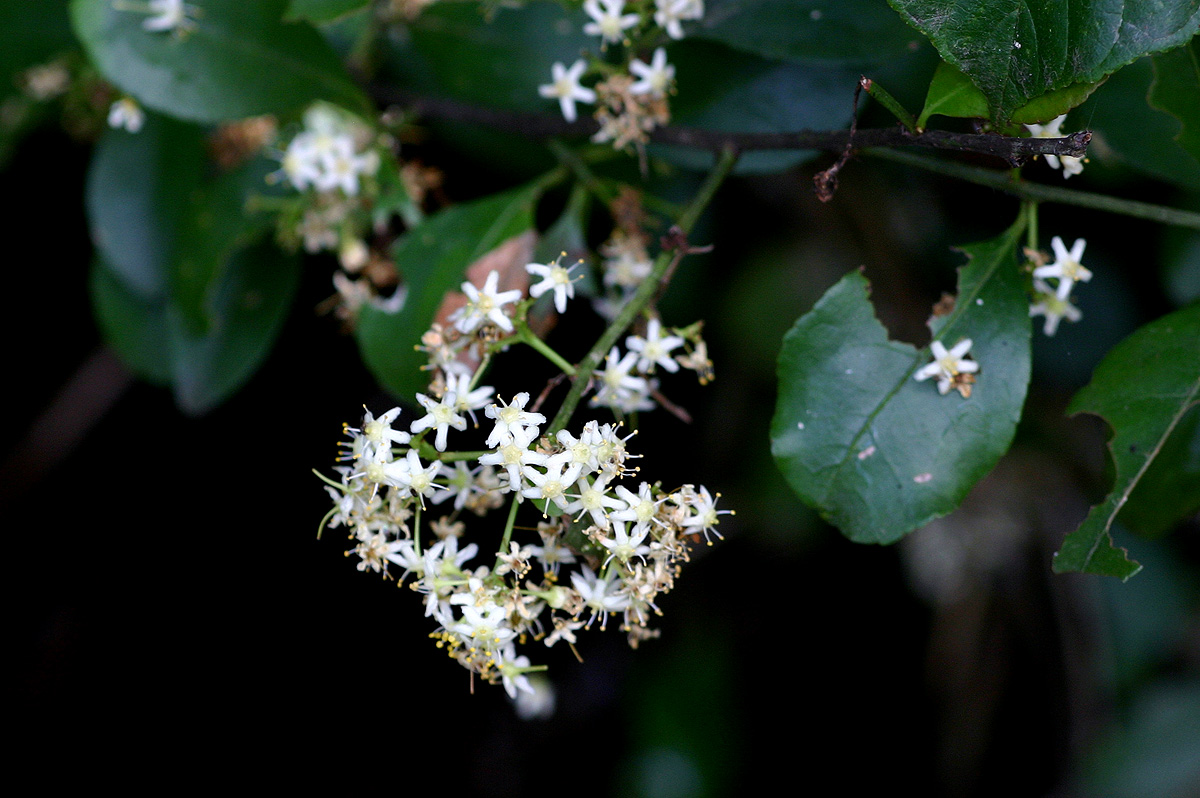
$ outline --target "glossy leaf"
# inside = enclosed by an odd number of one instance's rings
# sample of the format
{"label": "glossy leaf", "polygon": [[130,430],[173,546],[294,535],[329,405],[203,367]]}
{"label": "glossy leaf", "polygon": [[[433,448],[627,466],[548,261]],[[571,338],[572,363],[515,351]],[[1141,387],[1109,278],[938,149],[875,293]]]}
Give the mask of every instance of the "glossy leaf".
{"label": "glossy leaf", "polygon": [[287,0],[259,0],[249,3],[236,0],[191,0],[196,12],[185,28],[175,32],[145,30],[146,13],[123,8],[108,0],[72,0],[72,14],[75,30],[103,76],[148,107],[182,119],[211,123],[268,113],[282,114],[295,111],[320,98],[360,112],[368,107],[360,90],[351,82],[338,58],[317,31],[306,23],[283,23],[280,18]]}
{"label": "glossy leaf", "polygon": [[172,358],[172,383],[177,404],[186,412],[196,415],[206,412],[227,399],[252,376],[269,352],[282,327],[299,281],[299,261],[284,254],[271,242],[263,242],[232,253],[211,292],[207,310],[212,323],[203,334],[194,334],[175,305],[168,306],[167,318]]}
{"label": "glossy leaf", "polygon": [[1192,305],[1148,324],[1111,350],[1095,371],[1091,382],[1074,397],[1068,409],[1072,413],[1088,412],[1105,418],[1114,432],[1109,444],[1115,470],[1113,490],[1103,502],[1095,506],[1079,528],[1068,535],[1054,561],[1055,572],[1083,572],[1129,578],[1141,568],[1112,543],[1109,531],[1117,515],[1190,408],[1200,401],[1200,359],[1197,355],[1197,343],[1200,339],[1200,305]]}
{"label": "glossy leaf", "polygon": [[[852,115],[854,92],[861,74],[855,69],[834,66],[804,65],[766,60],[711,42],[685,40],[672,46],[667,52],[679,75],[707,75],[709,79],[702,82],[680,79],[679,93],[672,101],[673,124],[714,131],[774,133],[808,129],[836,129],[848,126]],[[755,151],[742,154],[737,167],[737,173],[781,171],[816,156],[814,151]],[[695,169],[708,170],[714,162],[713,154],[688,148],[655,146],[651,151],[675,163]]]}
{"label": "glossy leaf", "polygon": [[858,67],[867,67],[905,56],[920,46],[920,37],[880,0],[841,0],[831,3],[826,0],[708,0],[703,20],[683,26],[689,38],[718,41],[731,47],[769,59]]}
{"label": "glossy leaf", "polygon": [[969,399],[954,392],[941,396],[932,381],[917,382],[913,375],[930,361],[929,350],[890,340],[867,299],[868,283],[857,271],[840,280],[785,336],[778,363],[779,393],[771,433],[774,459],[796,493],[857,542],[892,543],[926,522],[952,511],[1009,447],[1020,415],[1030,374],[1028,301],[1015,258],[1020,224],[996,239],[963,248],[970,260],[960,271],[958,304],[950,314],[930,322],[936,338],[949,348],[965,337],[974,341],[970,352],[981,367]]}
{"label": "glossy leaf", "polygon": [[1180,146],[1176,138],[1180,131],[1179,121],[1166,112],[1151,107],[1146,100],[1154,79],[1151,59],[1143,59],[1113,74],[1088,102],[1072,113],[1062,130],[1071,131],[1086,127],[1094,132],[1095,140],[1088,157],[1102,162],[1110,159],[1167,182],[1195,190],[1200,188],[1200,164]]}
{"label": "glossy leaf", "polygon": [[1153,61],[1155,77],[1148,98],[1152,107],[1169,113],[1181,122],[1182,128],[1174,140],[1196,160],[1200,163],[1200,43],[1194,37],[1189,44],[1166,53],[1154,56]]}
{"label": "glossy leaf", "polygon": [[1183,519],[1200,509],[1200,405],[1194,405],[1180,420],[1119,513],[1118,521],[1143,535],[1157,535],[1166,532]]}
{"label": "glossy leaf", "polygon": [[141,132],[133,135],[122,130],[107,130],[96,148],[86,185],[86,201],[92,237],[109,270],[119,276],[125,287],[147,299],[162,301],[168,292],[169,270],[167,266],[176,256],[180,228],[185,222],[194,191],[199,188],[203,167],[203,130],[156,114],[148,114]]}
{"label": "glossy leaf", "polygon": [[150,382],[161,385],[169,385],[172,371],[165,301],[161,299],[150,299],[141,293],[130,288],[124,277],[98,257],[93,263],[90,275],[90,295],[95,318],[105,341],[133,373]]}
{"label": "glossy leaf", "polygon": [[398,241],[393,251],[394,259],[407,284],[407,300],[398,312],[389,312],[370,306],[363,308],[356,333],[363,360],[382,386],[397,396],[409,397],[425,388],[428,379],[421,368],[426,362],[425,354],[414,349],[433,321],[447,291],[459,289],[468,266],[504,242],[532,228],[534,206],[541,190],[539,186],[528,186],[440,211],[411,230]]}
{"label": "glossy leaf", "polygon": [[1165,51],[1189,41],[1200,25],[1200,9],[1195,2],[1153,2],[1129,3],[1122,0],[1054,0],[1042,3],[1029,3],[1024,0],[888,0],[902,16],[931,39],[943,59],[962,70],[986,96],[993,121],[1005,125],[1013,118],[1014,112],[1045,93],[1080,83],[1093,83],[1147,54]]}
{"label": "glossy leaf", "polygon": [[[924,108],[918,120],[918,127],[924,127],[927,119],[933,115],[966,118],[991,118],[986,96],[959,69],[943,61],[938,66],[930,85]],[[1083,103],[1101,83],[1076,84],[1041,95],[1015,111],[1010,120],[1014,124],[1040,124],[1048,122]]]}
{"label": "glossy leaf", "polygon": [[370,0],[290,0],[285,19],[289,21],[298,20],[306,20],[316,23],[329,22],[350,13],[367,9],[370,5]]}

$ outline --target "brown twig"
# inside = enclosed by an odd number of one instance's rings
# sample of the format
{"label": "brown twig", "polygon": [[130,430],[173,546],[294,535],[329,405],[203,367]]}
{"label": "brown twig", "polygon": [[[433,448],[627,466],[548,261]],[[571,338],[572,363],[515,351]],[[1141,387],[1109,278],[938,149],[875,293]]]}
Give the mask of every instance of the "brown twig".
{"label": "brown twig", "polygon": [[[1039,155],[1084,157],[1092,135],[1090,131],[1081,131],[1058,138],[1020,138],[988,133],[962,133],[934,130],[913,134],[899,127],[827,131],[799,131],[779,133],[726,132],[665,125],[649,134],[652,142],[717,152],[727,149],[743,152],[759,150],[818,150],[841,154],[848,149],[917,147],[993,156],[1015,167]],[[390,88],[379,88],[374,94],[383,101],[403,105],[423,117],[478,124],[536,139],[564,136],[589,136],[599,129],[594,120],[582,119],[569,123],[550,115],[486,108],[451,99],[426,96]]]}

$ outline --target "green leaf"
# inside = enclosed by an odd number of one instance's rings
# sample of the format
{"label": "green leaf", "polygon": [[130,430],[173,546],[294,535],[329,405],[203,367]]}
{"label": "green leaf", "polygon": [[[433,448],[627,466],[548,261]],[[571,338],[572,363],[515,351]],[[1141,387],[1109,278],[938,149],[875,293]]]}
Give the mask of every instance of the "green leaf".
{"label": "green leaf", "polygon": [[198,335],[189,330],[177,305],[168,305],[166,313],[172,362],[172,383],[177,404],[187,413],[199,416],[227,399],[251,377],[268,354],[281,329],[299,282],[299,261],[284,254],[269,241],[235,251],[229,259],[210,295],[207,312],[212,324],[205,333]]}
{"label": "green leaf", "polygon": [[[714,131],[776,133],[807,129],[838,129],[848,125],[852,115],[853,97],[860,75],[858,70],[843,67],[814,65],[806,66],[763,59],[713,42],[683,40],[668,48],[669,61],[676,66],[676,76],[703,75],[710,79],[690,81],[680,76],[678,95],[672,99],[673,124]],[[779,172],[818,155],[812,151],[787,151],[758,151],[743,153],[735,170],[739,173]],[[715,155],[690,148],[655,146],[650,151],[682,166],[700,170],[709,170],[715,162]]]}
{"label": "green leaf", "polygon": [[1200,9],[1195,2],[1126,2],[1122,0],[1050,0],[1038,3],[1014,0],[888,0],[900,15],[929,37],[943,59],[962,70],[987,98],[992,120],[1002,125],[1009,123],[1015,111],[1041,95],[1076,84],[1096,82],[1142,56],[1171,49],[1188,41],[1200,26]]}
{"label": "green leaf", "polygon": [[1200,508],[1200,404],[1187,411],[1170,435],[1119,513],[1118,521],[1144,535],[1158,535],[1168,531],[1180,521]]}
{"label": "green leaf", "polygon": [[1196,160],[1200,163],[1200,42],[1194,37],[1189,44],[1152,58],[1155,76],[1148,98],[1150,104],[1153,108],[1167,112],[1180,121],[1182,128],[1174,140]]}
{"label": "green leaf", "polygon": [[285,17],[286,21],[305,20],[315,23],[329,22],[354,12],[368,9],[371,0],[291,0]]}
{"label": "green leaf", "polygon": [[406,281],[407,297],[400,311],[389,312],[370,306],[363,308],[356,333],[363,360],[382,386],[396,396],[409,397],[425,388],[427,381],[421,368],[426,362],[426,355],[414,349],[433,321],[447,291],[456,290],[462,283],[468,266],[506,241],[532,228],[534,207],[542,189],[540,183],[527,186],[443,210],[429,217],[399,240],[393,251],[395,262]]}
{"label": "green leaf", "polygon": [[280,18],[287,0],[191,0],[197,12],[184,30],[173,32],[146,31],[142,26],[148,15],[119,6],[110,0],[72,0],[72,14],[75,30],[98,69],[113,83],[148,107],[182,119],[211,123],[268,113],[283,114],[297,110],[320,98],[362,113],[370,108],[363,94],[350,80],[337,57],[317,31],[306,23],[283,23]]}
{"label": "green leaf", "polygon": [[186,211],[200,183],[204,165],[202,129],[150,113],[138,135],[108,128],[97,146],[90,168],[85,196],[92,237],[108,269],[118,275],[126,287],[149,300],[163,300],[168,290],[169,270],[164,267],[175,258],[180,229],[187,217]]}
{"label": "green leaf", "polygon": [[1099,91],[1074,113],[1063,130],[1074,130],[1084,126],[1094,131],[1095,143],[1088,158],[1103,162],[1112,159],[1159,179],[1195,190],[1200,188],[1200,164],[1174,140],[1180,130],[1179,121],[1167,113],[1151,107],[1147,100],[1153,81],[1152,60],[1147,58],[1130,65],[1111,76]]}
{"label": "green leaf", "polygon": [[942,60],[938,65],[930,84],[924,107],[917,121],[918,127],[923,129],[931,116],[938,115],[960,118],[991,118],[986,98],[982,93],[961,70]]}
{"label": "green leaf", "polygon": [[941,396],[933,383],[914,381],[914,374],[930,360],[929,350],[889,340],[867,297],[868,283],[857,271],[840,280],[785,336],[778,363],[779,393],[771,433],[775,461],[796,493],[851,539],[859,542],[892,543],[926,522],[952,511],[1009,447],[1020,415],[1030,374],[1030,332],[1028,300],[1015,257],[1022,226],[1020,222],[998,238],[962,248],[971,260],[960,270],[958,303],[950,314],[931,321],[935,338],[949,348],[965,337],[974,341],[970,352],[981,366],[970,399],[953,392]]}
{"label": "green leaf", "polygon": [[287,309],[298,279],[295,262],[256,244],[270,228],[270,217],[247,210],[248,196],[268,191],[265,176],[274,165],[263,157],[211,179],[205,179],[204,139],[200,129],[150,112],[139,135],[109,129],[97,148],[86,191],[89,218],[99,256],[91,278],[94,309],[107,341],[138,374],[154,382],[171,384],[180,407],[191,413],[203,412],[226,398],[251,375],[269,349]]}
{"label": "green leaf", "polygon": [[1095,370],[1092,381],[1074,397],[1067,411],[1073,414],[1083,412],[1102,416],[1114,431],[1109,444],[1116,475],[1112,491],[1104,501],[1094,507],[1078,529],[1068,535],[1054,559],[1055,572],[1084,572],[1128,578],[1140,571],[1140,566],[1127,558],[1124,551],[1113,546],[1109,531],[1117,515],[1190,408],[1200,400],[1200,359],[1196,355],[1196,344],[1200,339],[1200,305],[1191,305],[1143,327],[1112,349]]}
{"label": "green leaf", "polygon": [[10,80],[14,73],[44,62],[61,52],[75,47],[75,40],[71,31],[67,11],[67,0],[39,0],[33,3],[20,3],[16,2],[0,4],[0,80],[0,96],[15,88],[15,81]]}
{"label": "green leaf", "polygon": [[124,277],[102,259],[97,256],[91,268],[89,284],[93,312],[105,342],[113,349],[134,374],[154,384],[168,385],[171,380],[172,370],[165,302],[160,299],[149,299],[139,292],[130,288]]}
{"label": "green leaf", "polygon": [[825,0],[708,0],[703,21],[684,26],[689,39],[708,39],[769,59],[846,66],[859,68],[881,64],[907,55],[920,45],[920,38],[879,0],[839,0],[833,4]]}

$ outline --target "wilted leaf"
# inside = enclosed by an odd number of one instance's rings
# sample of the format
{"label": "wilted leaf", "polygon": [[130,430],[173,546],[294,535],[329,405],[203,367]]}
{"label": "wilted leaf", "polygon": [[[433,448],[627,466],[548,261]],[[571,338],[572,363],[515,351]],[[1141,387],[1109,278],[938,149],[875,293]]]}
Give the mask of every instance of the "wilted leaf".
{"label": "wilted leaf", "polygon": [[956,309],[931,323],[935,337],[949,348],[965,337],[974,341],[970,352],[981,367],[969,399],[953,392],[941,396],[932,382],[916,382],[913,375],[930,360],[929,350],[890,340],[867,300],[867,282],[858,272],[845,276],[786,334],[778,363],[779,393],[771,434],[775,460],[797,494],[856,542],[892,543],[917,527],[956,508],[972,485],[987,473],[1010,444],[1023,405],[1030,369],[1028,301],[1015,258],[1020,224],[994,240],[963,247],[971,261],[961,269]]}
{"label": "wilted leaf", "polygon": [[[1141,568],[1112,543],[1109,531],[1117,515],[1189,409],[1200,400],[1200,359],[1197,355],[1197,343],[1200,339],[1200,305],[1192,305],[1148,324],[1111,350],[1094,372],[1092,381],[1073,398],[1068,411],[1072,413],[1087,412],[1104,417],[1114,432],[1109,444],[1116,475],[1112,491],[1102,503],[1095,506],[1078,529],[1068,535],[1054,561],[1055,572],[1083,572],[1129,578]],[[1177,507],[1187,502],[1189,497],[1178,497]]]}

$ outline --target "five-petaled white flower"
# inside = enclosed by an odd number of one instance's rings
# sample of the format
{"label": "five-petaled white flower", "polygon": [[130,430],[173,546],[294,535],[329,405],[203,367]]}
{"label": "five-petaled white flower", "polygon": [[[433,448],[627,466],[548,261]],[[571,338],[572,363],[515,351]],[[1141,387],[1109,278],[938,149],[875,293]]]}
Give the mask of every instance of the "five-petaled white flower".
{"label": "five-petaled white flower", "polygon": [[671,350],[684,345],[684,339],[674,335],[663,335],[660,321],[655,318],[648,322],[645,339],[636,335],[627,337],[626,346],[632,352],[638,352],[637,368],[640,373],[652,374],[656,366],[660,366],[665,370],[672,373],[678,371],[679,365],[671,356]]}
{"label": "five-petaled white flower", "polygon": [[[1062,168],[1064,180],[1072,175],[1081,173],[1083,169],[1083,159],[1072,156],[1056,156],[1051,154],[1044,156],[1047,164],[1053,169]],[[1046,125],[1030,124],[1025,125],[1031,136],[1038,138],[1059,138],[1065,135],[1059,130],[1066,117],[1066,113],[1057,117]]]}
{"label": "five-petaled white flower", "polygon": [[490,321],[505,332],[513,332],[513,323],[504,310],[502,306],[518,301],[523,293],[517,289],[501,292],[496,291],[500,274],[493,269],[488,275],[481,290],[468,281],[461,284],[462,292],[468,296],[468,304],[454,312],[450,318],[461,333],[470,333],[486,321]]}
{"label": "five-petaled white flower", "polygon": [[964,339],[947,351],[941,342],[936,340],[931,343],[930,347],[934,360],[915,373],[914,378],[920,382],[934,376],[938,381],[938,392],[944,396],[953,388],[957,388],[968,397],[970,392],[968,380],[964,380],[962,375],[973,373],[979,371],[979,364],[973,360],[963,359],[973,344],[971,339]]}
{"label": "five-petaled white flower", "polygon": [[196,15],[196,9],[181,0],[149,0],[148,6],[151,16],[144,20],[142,24],[143,29],[153,32],[166,31],[184,31],[195,25],[188,15]]}
{"label": "five-petaled white flower", "polygon": [[579,80],[586,68],[586,62],[580,58],[568,69],[560,62],[555,62],[552,66],[552,83],[539,86],[539,93],[544,97],[558,99],[564,118],[569,122],[574,122],[577,116],[575,106],[575,102],[593,103],[596,99],[595,91],[581,86]]}
{"label": "five-petaled white flower", "polygon": [[111,105],[107,118],[108,126],[115,129],[123,129],[132,134],[138,133],[144,124],[145,115],[142,109],[134,99],[129,97],[124,97],[117,100]]}
{"label": "five-petaled white flower", "polygon": [[703,0],[656,0],[655,22],[667,32],[668,36],[674,39],[681,39],[684,35],[681,25],[681,21],[701,19],[704,14],[704,7]]}
{"label": "five-petaled white flower", "polygon": [[1082,313],[1066,298],[1060,298],[1052,287],[1040,280],[1034,280],[1034,288],[1037,293],[1034,304],[1030,306],[1030,316],[1045,315],[1044,334],[1053,337],[1062,318],[1075,322],[1082,318]]}
{"label": "five-petaled white flower", "polygon": [[1068,253],[1062,238],[1055,236],[1051,242],[1056,259],[1053,263],[1036,268],[1033,273],[1034,278],[1057,278],[1058,282],[1056,294],[1059,300],[1067,300],[1075,282],[1088,282],[1092,277],[1092,272],[1084,267],[1080,263],[1086,244],[1086,239],[1077,239]]}
{"label": "five-petaled white flower", "polygon": [[654,97],[661,97],[665,96],[674,78],[675,70],[674,66],[667,63],[665,48],[659,47],[655,51],[649,65],[636,58],[629,63],[629,70],[640,79],[631,85],[629,90],[633,95],[649,94]]}
{"label": "five-petaled white flower", "polygon": [[613,43],[620,43],[624,36],[624,31],[637,25],[640,20],[639,14],[623,14],[625,4],[624,0],[585,0],[583,9],[594,21],[583,25],[583,32],[589,35],[597,35],[602,37],[602,44]]}
{"label": "five-petaled white flower", "polygon": [[530,296],[537,298],[553,288],[555,307],[559,314],[565,313],[567,300],[574,297],[574,279],[570,276],[570,272],[579,265],[581,261],[569,267],[560,266],[557,258],[554,263],[546,264],[530,263],[526,265],[527,272],[532,275],[541,277],[542,281],[530,287]]}
{"label": "five-petaled white flower", "polygon": [[446,451],[448,429],[452,427],[460,431],[466,429],[467,419],[458,413],[458,397],[452,390],[437,401],[420,393],[416,394],[417,401],[428,411],[426,415],[412,422],[410,430],[414,435],[428,429],[436,429],[435,447],[439,451]]}

